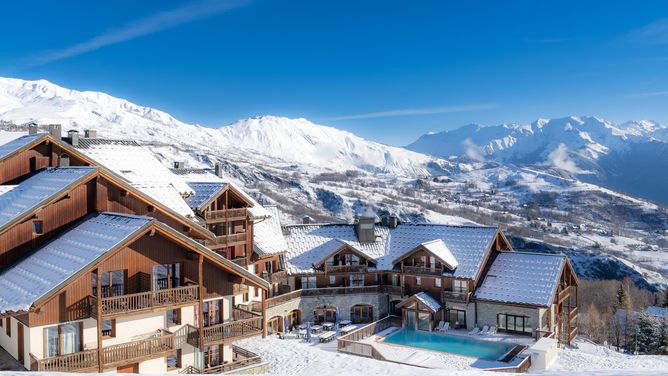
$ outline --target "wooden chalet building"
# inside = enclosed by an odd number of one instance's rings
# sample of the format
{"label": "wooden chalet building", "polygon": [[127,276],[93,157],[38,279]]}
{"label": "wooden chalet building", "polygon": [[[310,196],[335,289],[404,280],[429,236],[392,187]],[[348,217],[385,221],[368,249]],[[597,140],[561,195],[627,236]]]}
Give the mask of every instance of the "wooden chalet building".
{"label": "wooden chalet building", "polygon": [[89,372],[108,371],[154,373],[177,372],[221,372],[258,363],[259,357],[232,344],[236,339],[265,334],[263,312],[248,312],[235,307],[250,288],[255,290],[261,306],[270,287],[268,282],[205,246],[218,236],[201,224],[194,215],[187,215],[170,200],[173,191],[186,209],[190,209],[178,190],[157,184],[138,183],[102,165],[58,137],[59,129],[53,127],[54,134],[30,134],[0,146],[0,291],[0,345],[28,369],[43,371]]}

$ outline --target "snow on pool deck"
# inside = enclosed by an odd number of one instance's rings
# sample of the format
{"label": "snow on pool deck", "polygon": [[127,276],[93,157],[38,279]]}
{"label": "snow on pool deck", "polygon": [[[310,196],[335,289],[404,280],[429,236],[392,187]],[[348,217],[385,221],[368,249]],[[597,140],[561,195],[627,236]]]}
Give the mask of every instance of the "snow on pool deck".
{"label": "snow on pool deck", "polygon": [[[253,338],[239,341],[238,345],[261,355],[262,359],[269,364],[271,375],[305,376],[309,375],[326,376],[365,376],[376,375],[409,376],[422,375],[435,376],[444,374],[444,368],[450,371],[447,375],[500,375],[471,367],[461,359],[465,359],[470,364],[472,359],[448,354],[444,356],[441,369],[427,369],[340,353],[336,352],[336,341],[324,344],[308,344],[301,340],[282,340],[275,337]],[[547,372],[540,373],[544,375],[668,375],[668,356],[632,356],[614,352],[606,348],[578,341],[579,349],[559,350],[558,359]]]}

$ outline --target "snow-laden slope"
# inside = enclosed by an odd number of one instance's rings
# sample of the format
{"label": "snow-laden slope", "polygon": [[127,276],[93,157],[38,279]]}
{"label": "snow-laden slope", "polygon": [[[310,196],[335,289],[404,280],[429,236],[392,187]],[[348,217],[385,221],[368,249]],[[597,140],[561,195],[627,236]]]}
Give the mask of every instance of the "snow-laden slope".
{"label": "snow-laden slope", "polygon": [[506,163],[549,167],[559,169],[587,181],[611,188],[625,191],[635,195],[668,204],[668,179],[664,173],[668,167],[668,128],[658,123],[646,120],[626,122],[618,125],[596,117],[581,117],[572,116],[558,119],[540,119],[530,124],[505,124],[493,126],[468,125],[454,130],[424,135],[407,147],[412,150],[437,156],[467,155],[479,160],[490,159]]}
{"label": "snow-laden slope", "polygon": [[0,119],[19,124],[34,121],[41,123],[61,123],[65,130],[72,129],[97,128],[104,137],[131,137],[145,143],[178,144],[204,150],[213,147],[236,153],[259,154],[269,158],[282,160],[291,163],[309,164],[323,169],[344,170],[356,168],[374,172],[385,172],[409,176],[428,175],[430,170],[448,166],[447,162],[401,148],[394,147],[363,139],[348,132],[314,124],[304,119],[292,119],[268,116],[242,120],[218,130],[184,123],[161,111],[136,105],[130,102],[97,92],[68,90],[44,80],[28,81],[0,77]]}

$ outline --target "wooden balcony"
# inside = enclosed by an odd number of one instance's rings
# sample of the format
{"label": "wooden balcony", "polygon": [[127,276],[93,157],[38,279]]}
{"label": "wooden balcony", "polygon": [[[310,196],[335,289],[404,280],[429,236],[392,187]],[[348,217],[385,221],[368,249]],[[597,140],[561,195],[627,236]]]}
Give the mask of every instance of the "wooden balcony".
{"label": "wooden balcony", "polygon": [[198,301],[198,285],[191,285],[182,287],[144,292],[133,294],[102,298],[102,316],[106,317],[139,312],[147,312],[164,309],[174,309],[183,306],[194,304]]}
{"label": "wooden balcony", "polygon": [[247,208],[236,208],[234,209],[207,211],[204,216],[207,223],[211,224],[231,221],[244,220],[247,218]]}
{"label": "wooden balcony", "polygon": [[238,234],[222,235],[217,236],[212,240],[205,240],[205,246],[213,250],[244,244],[247,242],[247,233],[236,233]]}
{"label": "wooden balcony", "polygon": [[266,273],[266,272],[262,273],[261,277],[270,283],[278,283],[283,280],[287,278],[287,272],[285,271],[277,271],[279,272],[270,273]]}
{"label": "wooden balcony", "polygon": [[[204,345],[207,346],[211,345],[229,343],[235,340],[241,339],[254,336],[261,335],[263,326],[263,318],[260,316],[251,318],[228,322],[204,327],[202,331]],[[199,343],[200,329],[189,325],[189,330],[187,338],[188,343],[195,347],[199,347]]]}
{"label": "wooden balcony", "polygon": [[[156,358],[164,357],[176,350],[174,334],[164,331],[156,335],[146,339],[124,343],[103,348],[103,365],[105,369]],[[93,349],[64,355],[42,359],[36,359],[31,353],[31,371],[68,372],[96,372],[98,368],[98,353],[97,349]]]}
{"label": "wooden balcony", "polygon": [[402,273],[412,275],[436,276],[443,276],[443,268],[434,268],[423,266],[414,266],[402,265]]}
{"label": "wooden balcony", "polygon": [[447,291],[443,291],[442,294],[442,300],[447,300],[461,302],[468,303],[472,294],[472,292],[461,292]]}
{"label": "wooden balcony", "polygon": [[180,373],[189,374],[215,374],[224,373],[262,363],[261,357],[258,355],[233,344],[232,348],[234,360],[231,362],[216,366],[208,367],[203,369],[199,369],[192,366],[186,368]]}
{"label": "wooden balcony", "polygon": [[327,274],[348,273],[364,273],[368,270],[366,265],[326,265],[325,270]]}

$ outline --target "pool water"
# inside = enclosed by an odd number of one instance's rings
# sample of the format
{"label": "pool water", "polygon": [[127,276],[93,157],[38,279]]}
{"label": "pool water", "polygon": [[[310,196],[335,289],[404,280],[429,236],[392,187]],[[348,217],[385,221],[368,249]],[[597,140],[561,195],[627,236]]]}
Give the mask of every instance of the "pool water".
{"label": "pool water", "polygon": [[439,351],[466,356],[491,360],[498,360],[510,351],[516,345],[480,340],[472,338],[432,333],[432,332],[409,330],[404,328],[385,338],[384,342]]}

